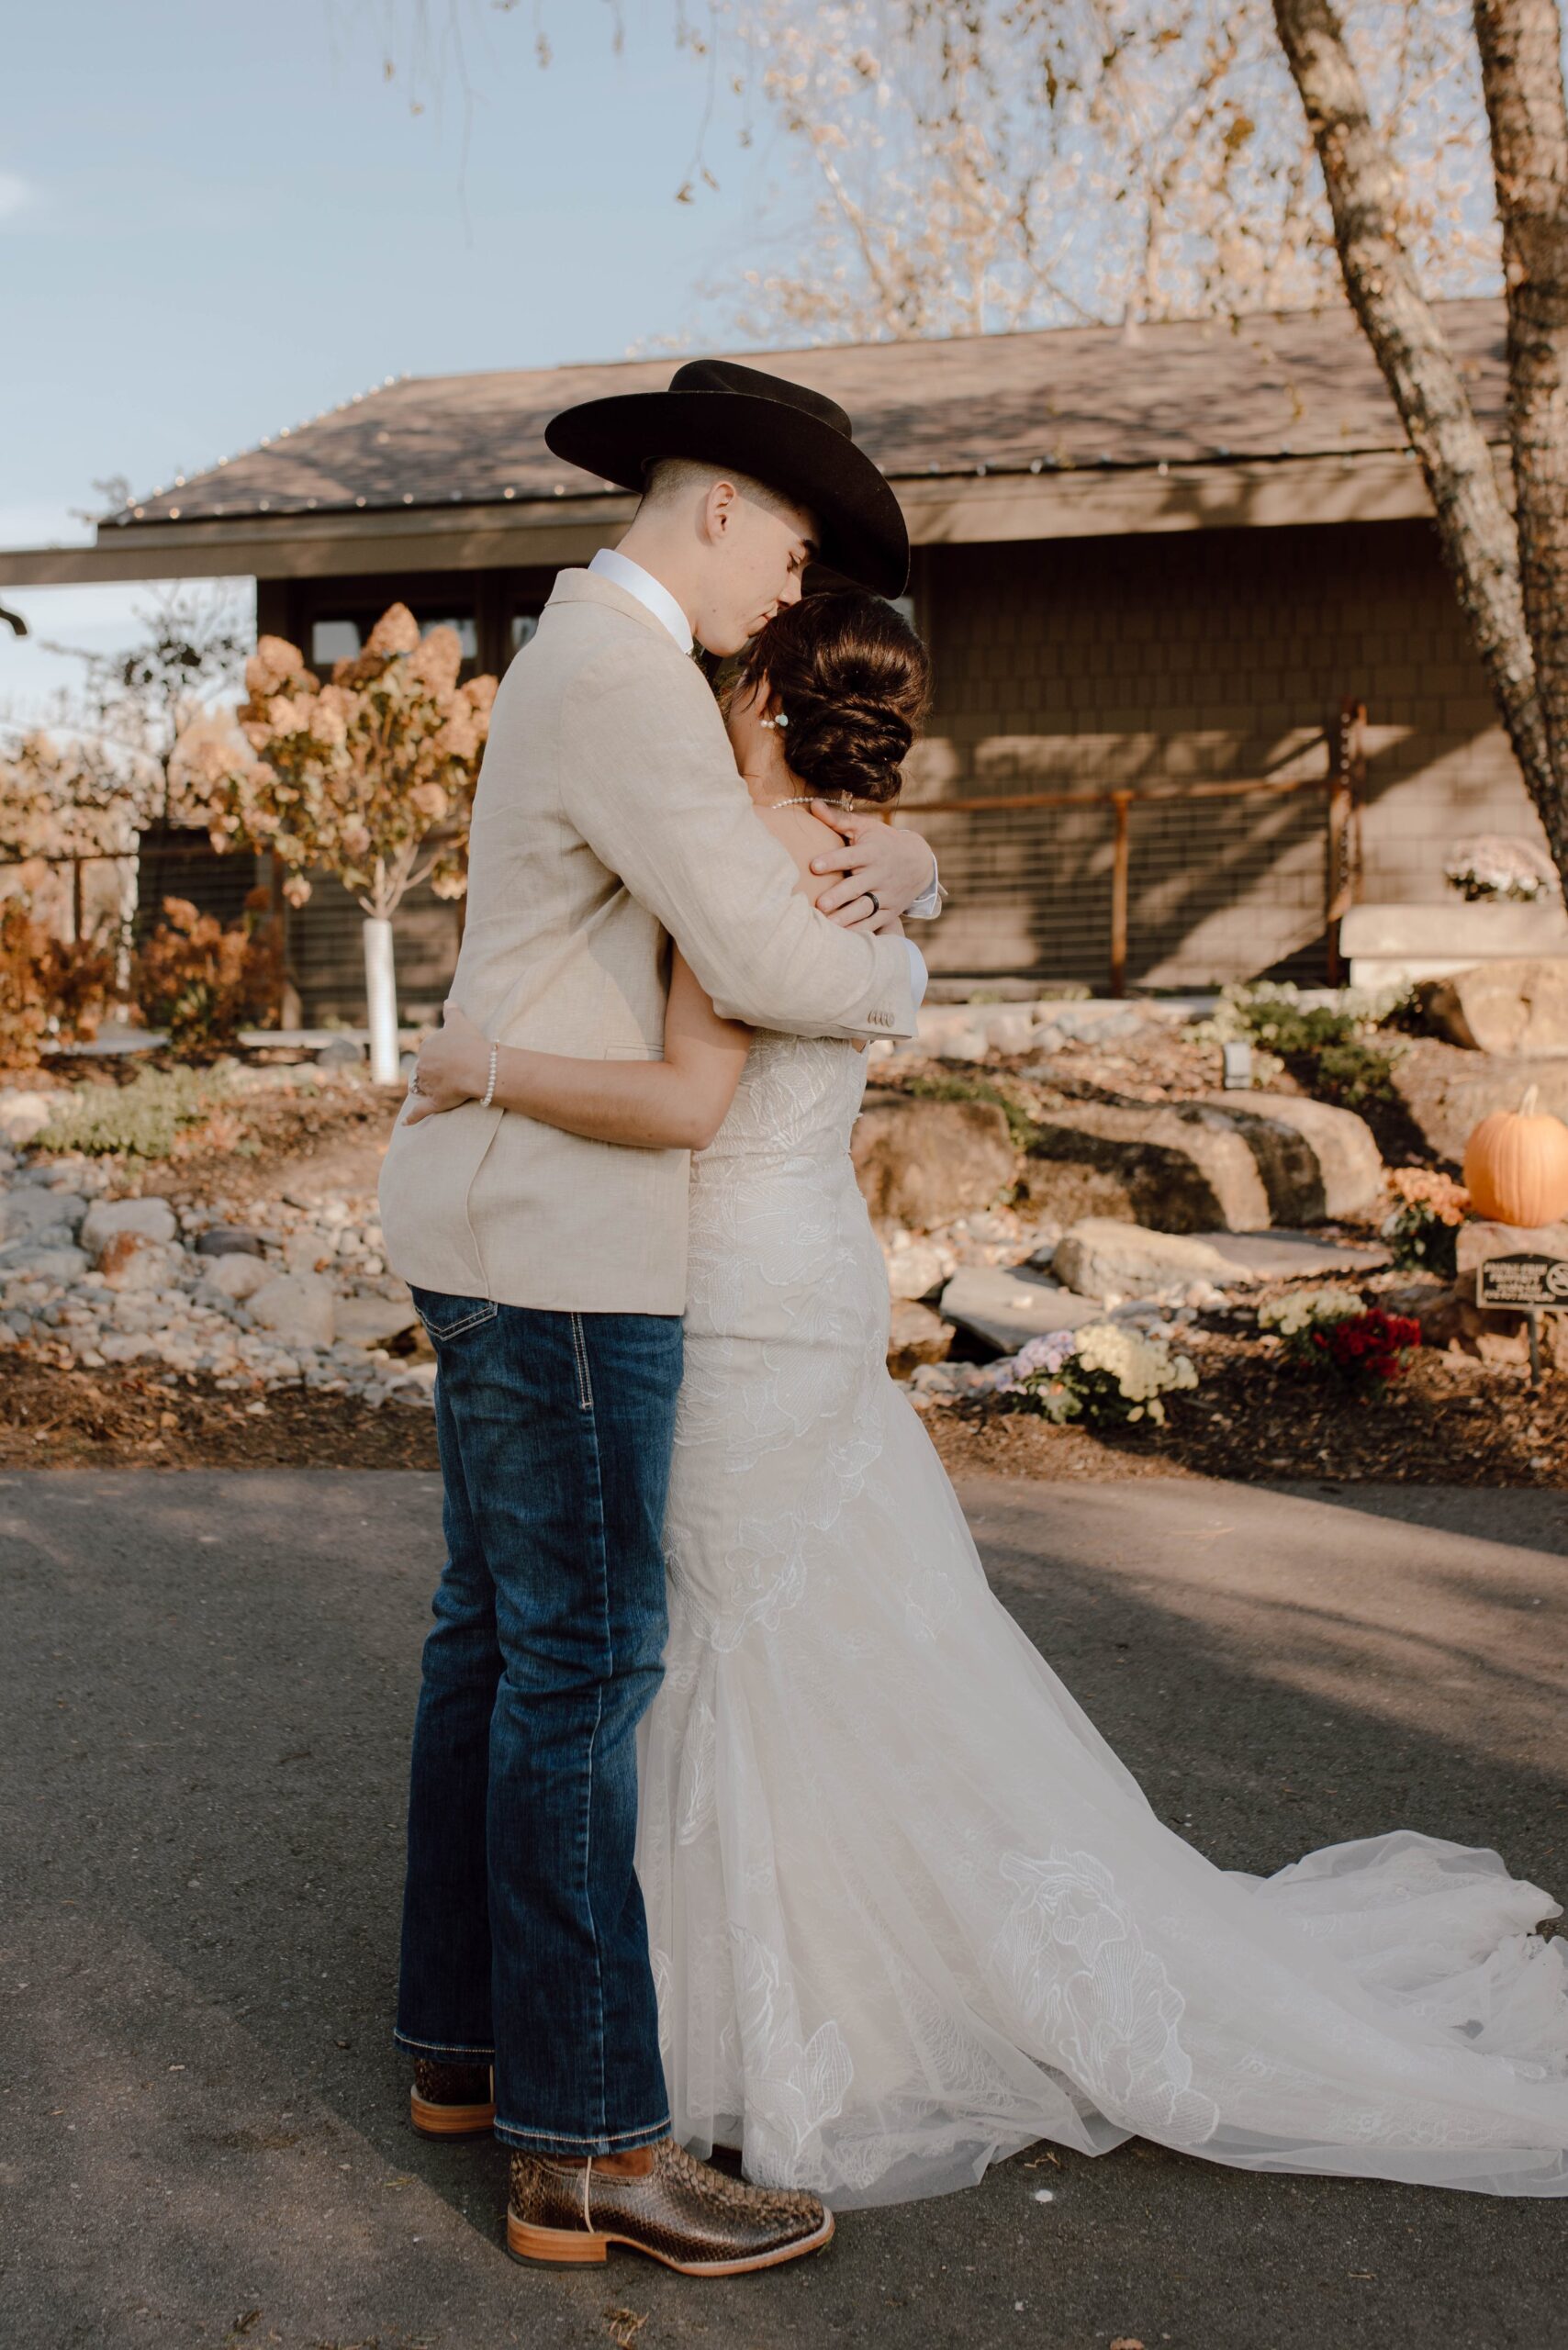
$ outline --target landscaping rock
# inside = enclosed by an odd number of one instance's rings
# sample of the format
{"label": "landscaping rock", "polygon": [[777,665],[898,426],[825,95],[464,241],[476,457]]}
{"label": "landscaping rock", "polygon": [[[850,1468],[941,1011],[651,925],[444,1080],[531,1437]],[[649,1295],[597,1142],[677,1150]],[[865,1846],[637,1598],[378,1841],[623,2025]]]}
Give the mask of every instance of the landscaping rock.
{"label": "landscaping rock", "polygon": [[7,1088],[0,1091],[0,1138],[12,1148],[24,1148],[49,1125],[54,1105],[51,1097],[39,1091]]}
{"label": "landscaping rock", "polygon": [[859,1184],[873,1217],[923,1230],[992,1203],[1015,1180],[1019,1161],[1002,1108],[987,1102],[926,1101],[890,1093],[870,1096],[853,1134],[852,1155]]}
{"label": "landscaping rock", "polygon": [[177,1219],[168,1200],[152,1194],[147,1197],[95,1202],[87,1212],[80,1232],[81,1246],[96,1255],[111,1238],[124,1233],[134,1233],[157,1242],[173,1242],[178,1232]]}
{"label": "landscaping rock", "polygon": [[1350,1244],[1319,1240],[1300,1233],[1271,1231],[1256,1234],[1213,1233],[1201,1236],[1226,1265],[1225,1281],[1231,1287],[1271,1281],[1313,1277],[1324,1281],[1349,1280],[1387,1267],[1392,1252],[1381,1243]]}
{"label": "landscaping rock", "polygon": [[157,1292],[174,1281],[181,1267],[181,1251],[136,1229],[113,1232],[97,1252],[97,1269],[114,1292]]}
{"label": "landscaping rock", "polygon": [[1202,1281],[1219,1285],[1227,1276],[1226,1261],[1204,1240],[1104,1219],[1090,1219],[1076,1225],[1061,1237],[1053,1254],[1052,1266],[1058,1279],[1081,1297],[1101,1301],[1136,1296],[1159,1296]]}
{"label": "landscaping rock", "polygon": [[273,1277],[248,1302],[254,1321],[287,1346],[330,1347],[335,1337],[336,1302],[330,1283],[315,1275],[286,1273]]}
{"label": "landscaping rock", "polygon": [[1461,1046],[1487,1053],[1558,1058],[1568,1058],[1568,955],[1493,960],[1423,984],[1417,992],[1427,1014],[1443,1035]]}
{"label": "landscaping rock", "polygon": [[1495,1257],[1521,1254],[1540,1255],[1568,1259],[1568,1220],[1540,1227],[1518,1227],[1493,1221],[1475,1219],[1461,1224],[1456,1234],[1455,1265],[1462,1285],[1473,1295],[1475,1268]]}
{"label": "landscaping rock", "polygon": [[925,1306],[909,1300],[895,1303],[891,1314],[887,1361],[890,1372],[894,1378],[906,1379],[917,1366],[939,1363],[946,1358],[956,1335],[954,1325]]}
{"label": "landscaping rock", "polygon": [[88,1213],[86,1203],[73,1192],[36,1184],[16,1186],[0,1197],[0,1245],[24,1239],[49,1230],[74,1236]]}
{"label": "landscaping rock", "polygon": [[203,1288],[235,1303],[246,1302],[274,1277],[272,1270],[259,1256],[242,1252],[230,1252],[210,1259],[204,1268]]}
{"label": "landscaping rock", "polygon": [[[1081,1102],[1044,1113],[1031,1158],[1067,1162],[1115,1178],[1137,1221],[1148,1227],[1180,1234],[1214,1229],[1253,1230],[1267,1227],[1272,1220],[1269,1193],[1255,1155],[1233,1117],[1202,1103],[1161,1104]],[[1057,1204],[1030,1181],[1031,1201]]]}
{"label": "landscaping rock", "polygon": [[415,1326],[419,1317],[411,1297],[406,1291],[401,1298],[388,1298],[378,1294],[363,1292],[336,1300],[335,1325],[338,1340],[364,1348],[381,1346]]}
{"label": "landscaping rock", "polygon": [[334,1237],[306,1225],[289,1235],[284,1245],[284,1259],[289,1272],[303,1275],[311,1275],[324,1271],[334,1261],[336,1248]]}
{"label": "landscaping rock", "polygon": [[969,1064],[983,1062],[989,1055],[991,1046],[984,1031],[976,1025],[966,1024],[946,1032],[934,1049],[936,1058],[946,1061]]}
{"label": "landscaping rock", "polygon": [[1059,1329],[1074,1329],[1102,1316],[1102,1308],[1038,1273],[991,1267],[961,1267],[943,1290],[940,1315],[1003,1354],[1014,1352],[1031,1337]]}
{"label": "landscaping rock", "polygon": [[1414,1038],[1394,1063],[1392,1082],[1399,1102],[1420,1136],[1433,1152],[1458,1169],[1469,1137],[1483,1118],[1500,1109],[1517,1111],[1529,1086],[1538,1087],[1540,1109],[1568,1121],[1568,1058],[1505,1057],[1474,1053],[1434,1038]]}
{"label": "landscaping rock", "polygon": [[933,1241],[911,1240],[893,1248],[887,1256],[890,1292],[894,1300],[919,1301],[940,1288],[952,1264],[952,1255],[944,1253]]}
{"label": "landscaping rock", "polygon": [[199,1233],[194,1244],[196,1255],[216,1259],[232,1255],[246,1255],[259,1259],[263,1254],[263,1244],[259,1234],[247,1228],[218,1224]]}
{"label": "landscaping rock", "polygon": [[84,1250],[67,1242],[63,1226],[17,1242],[0,1252],[0,1281],[26,1278],[66,1285],[77,1281],[89,1269],[90,1259]]}
{"label": "landscaping rock", "polygon": [[[1292,1206],[1282,1197],[1272,1215],[1273,1223],[1296,1225],[1353,1217],[1371,1212],[1381,1202],[1384,1172],[1383,1158],[1370,1127],[1357,1113],[1305,1096],[1256,1092],[1238,1101],[1233,1096],[1215,1096],[1210,1106],[1228,1116],[1250,1143],[1259,1124],[1290,1129],[1306,1149],[1307,1170],[1299,1195]],[[1285,1160],[1260,1140],[1256,1142],[1260,1169],[1271,1192],[1285,1182]]]}
{"label": "landscaping rock", "polygon": [[322,1069],[341,1069],[362,1066],[365,1058],[364,1046],[353,1037],[342,1035],[334,1038],[320,1049],[317,1056],[317,1066]]}

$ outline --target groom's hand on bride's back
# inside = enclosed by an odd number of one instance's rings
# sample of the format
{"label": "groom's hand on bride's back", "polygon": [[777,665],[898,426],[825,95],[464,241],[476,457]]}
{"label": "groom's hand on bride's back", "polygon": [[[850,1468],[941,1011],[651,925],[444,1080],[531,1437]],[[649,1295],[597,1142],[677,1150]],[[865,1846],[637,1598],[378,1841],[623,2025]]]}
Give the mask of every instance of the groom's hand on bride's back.
{"label": "groom's hand on bride's back", "polygon": [[840,836],[842,845],[829,845],[811,862],[812,875],[831,877],[815,900],[818,910],[841,925],[875,931],[893,926],[910,906],[928,891],[935,873],[935,856],[919,834],[896,828],[877,816],[834,809],[829,802],[812,801],[813,813]]}

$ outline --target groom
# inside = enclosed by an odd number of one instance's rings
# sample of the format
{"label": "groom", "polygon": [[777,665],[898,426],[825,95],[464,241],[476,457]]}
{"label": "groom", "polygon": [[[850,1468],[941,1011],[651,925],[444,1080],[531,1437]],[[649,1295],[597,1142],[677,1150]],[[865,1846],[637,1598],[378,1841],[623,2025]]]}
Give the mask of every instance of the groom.
{"label": "groom", "polygon": [[[834,2226],[815,2197],[755,2189],[694,2161],[672,2142],[643,1902],[633,1866],[637,1806],[636,1727],[658,1687],[666,1626],[661,1534],[681,1367],[688,1158],[597,1144],[498,1110],[487,1100],[395,1130],[380,1186],[386,1243],[434,1342],[447,1559],[435,1598],[414,1736],[397,2042],[414,2057],[413,2122],[432,2136],[493,2130],[512,2150],[507,2240],[524,2257],[599,2261],[613,2238],[692,2275],[734,2274],[817,2249]],[[684,365],[665,393],[601,398],[555,417],[545,437],[555,454],[644,496],[621,547],[560,576],[537,632],[499,688],[473,815],[467,915],[453,996],[495,1042],[604,1058],[658,1057],[672,936],[722,1013],[771,1030],[855,1038],[910,1034],[924,966],[902,938],[876,934],[889,915],[935,909],[931,850],[914,834],[848,818],[818,911],[796,892],[793,859],[756,821],[692,643],[730,655],[799,593],[812,558],[888,596],[904,588],[909,548],[898,503],[834,404],[803,387],[725,362]]]}

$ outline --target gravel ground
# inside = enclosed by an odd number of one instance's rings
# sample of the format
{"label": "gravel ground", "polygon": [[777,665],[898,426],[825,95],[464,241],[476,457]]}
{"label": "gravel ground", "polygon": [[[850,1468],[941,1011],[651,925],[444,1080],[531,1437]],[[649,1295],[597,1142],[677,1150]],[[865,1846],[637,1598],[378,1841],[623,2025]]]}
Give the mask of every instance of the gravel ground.
{"label": "gravel ground", "polygon": [[[1,2094],[0,2340],[33,2350],[476,2350],[479,2344],[803,2350],[837,2343],[910,2350],[1521,2350],[1560,2332],[1564,2272],[1561,2205],[1229,2172],[1135,2143],[1095,2163],[1037,2149],[959,2198],[847,2218],[825,2257],[729,2285],[686,2282],[625,2256],[591,2273],[522,2270],[500,2248],[504,2160],[494,2146],[434,2147],[407,2130],[405,2069],[388,2045],[408,1729],[439,1528],[432,1475],[11,1473],[0,1482],[0,1701],[7,1726],[0,1844],[6,1889],[0,1970],[8,2028]],[[1311,1846],[1406,1824],[1500,1847],[1518,1872],[1568,1885],[1568,1776],[1560,1729],[1568,1658],[1568,1502],[1559,1494],[1364,1486],[1347,1493],[1140,1479],[1050,1489],[991,1479],[964,1491],[996,1591],[1143,1780],[1159,1813],[1223,1865],[1271,1870]]]}

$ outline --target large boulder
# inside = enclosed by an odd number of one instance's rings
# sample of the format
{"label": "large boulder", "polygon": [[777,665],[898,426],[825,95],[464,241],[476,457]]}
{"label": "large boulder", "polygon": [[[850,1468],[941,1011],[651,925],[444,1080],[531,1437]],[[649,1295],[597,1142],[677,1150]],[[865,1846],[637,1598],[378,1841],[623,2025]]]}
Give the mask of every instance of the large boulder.
{"label": "large boulder", "polygon": [[1424,983],[1417,992],[1430,1021],[1441,1035],[1461,1046],[1492,1054],[1568,1058],[1568,956],[1555,955],[1491,961]]}
{"label": "large boulder", "polygon": [[1436,1038],[1417,1038],[1394,1062],[1392,1080],[1396,1095],[1417,1131],[1434,1153],[1459,1168],[1470,1136],[1481,1120],[1499,1109],[1517,1111],[1529,1086],[1537,1087],[1540,1109],[1568,1121],[1568,1058],[1504,1057],[1473,1053]]}
{"label": "large boulder", "polygon": [[[1229,1117],[1254,1150],[1271,1194],[1274,1223],[1293,1225],[1353,1217],[1372,1212],[1382,1200],[1384,1170],[1380,1150],[1366,1122],[1354,1113],[1307,1096],[1249,1091],[1245,1096],[1211,1096],[1211,1106]],[[1282,1150],[1278,1130],[1283,1127],[1294,1143]]]}
{"label": "large boulder", "polygon": [[888,1093],[871,1095],[854,1131],[852,1155],[857,1179],[873,1217],[922,1230],[991,1204],[1016,1179],[1019,1162],[1003,1112],[995,1104],[979,1102],[936,1102]]}
{"label": "large boulder", "polygon": [[1070,1229],[1056,1246],[1051,1267],[1058,1279],[1079,1296],[1102,1301],[1113,1298],[1162,1295],[1203,1281],[1216,1287],[1233,1275],[1224,1258],[1205,1240],[1105,1219],[1088,1219]]}
{"label": "large boulder", "polygon": [[[1114,1179],[1137,1221],[1153,1228],[1180,1233],[1211,1229],[1256,1230],[1274,1220],[1268,1189],[1256,1155],[1234,1117],[1202,1102],[1153,1104],[1094,1102],[1071,1103],[1043,1113],[1031,1157],[1072,1164]],[[1286,1154],[1291,1147],[1282,1132],[1275,1155]]]}

